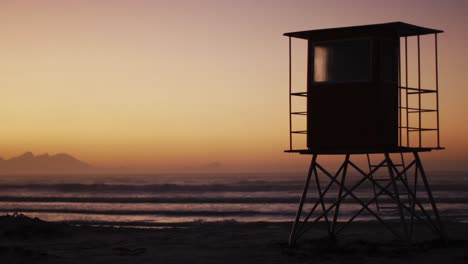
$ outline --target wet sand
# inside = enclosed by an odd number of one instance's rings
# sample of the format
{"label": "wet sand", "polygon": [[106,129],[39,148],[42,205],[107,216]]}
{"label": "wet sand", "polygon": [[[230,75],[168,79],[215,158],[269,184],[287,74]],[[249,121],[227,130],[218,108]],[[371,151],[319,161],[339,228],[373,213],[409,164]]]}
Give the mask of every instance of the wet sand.
{"label": "wet sand", "polygon": [[291,223],[238,223],[233,221],[210,223],[197,222],[182,224],[177,227],[155,229],[79,226],[57,223],[50,223],[20,215],[18,216],[0,216],[0,263],[221,263],[383,263],[468,263],[468,224],[458,223],[446,223],[446,227],[449,238],[446,246],[425,231],[418,231],[420,240],[409,246],[402,241],[398,241],[377,222],[364,222],[354,223],[339,236],[337,241],[331,241],[323,231],[324,225],[318,225],[292,248],[286,245]]}

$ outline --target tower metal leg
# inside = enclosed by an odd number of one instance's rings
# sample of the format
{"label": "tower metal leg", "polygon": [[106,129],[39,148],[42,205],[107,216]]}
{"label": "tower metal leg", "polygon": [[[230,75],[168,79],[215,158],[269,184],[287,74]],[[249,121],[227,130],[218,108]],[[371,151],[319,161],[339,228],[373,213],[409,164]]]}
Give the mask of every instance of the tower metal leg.
{"label": "tower metal leg", "polygon": [[304,186],[304,189],[301,197],[296,215],[295,221],[292,227],[289,238],[289,245],[291,246],[295,244],[296,238],[295,239],[297,226],[299,223],[302,212],[303,206],[306,199],[310,181],[312,174],[315,169],[315,167],[317,156],[318,155],[314,154],[311,162]]}
{"label": "tower metal leg", "polygon": [[440,238],[445,241],[446,240],[446,236],[444,228],[442,222],[441,223],[439,212],[432,194],[432,192],[427,179],[422,163],[420,160],[418,152],[413,152],[416,161],[416,165],[418,169],[420,174],[426,191],[430,202],[432,207],[433,213],[435,217],[438,226]]}
{"label": "tower metal leg", "polygon": [[405,217],[403,210],[402,203],[400,197],[399,189],[398,188],[396,178],[394,174],[394,171],[395,167],[390,157],[389,153],[385,153],[385,159],[387,164],[388,170],[388,171],[392,184],[394,190],[394,194],[398,209],[401,223],[406,239],[409,240],[409,235]]}
{"label": "tower metal leg", "polygon": [[[320,203],[322,208],[322,212],[325,212],[326,210],[325,204],[323,199],[324,195],[324,192],[322,192],[319,177],[317,170],[318,169],[314,169],[315,182],[316,182],[317,189],[319,196],[318,202]],[[330,236],[332,233],[332,227],[328,218],[328,214],[325,214],[324,217],[327,224],[327,229]]]}
{"label": "tower metal leg", "polygon": [[[410,228],[409,232],[410,234],[410,238],[412,239],[414,227],[414,217],[416,213],[416,209],[417,195],[417,189],[419,173],[417,166],[414,171],[414,176],[413,174],[414,180],[413,184],[412,192],[412,197],[411,197],[410,198],[411,204],[411,212],[412,212],[410,220]],[[410,195],[411,196],[411,192],[410,193]],[[408,187],[409,189],[409,184]]]}
{"label": "tower metal leg", "polygon": [[338,195],[337,200],[338,202],[335,209],[333,220],[332,224],[331,233],[334,237],[335,234],[335,231],[337,223],[338,213],[339,215],[339,210],[342,198],[343,188],[345,181],[347,173],[347,169],[349,161],[350,155],[348,154],[346,154],[345,160],[343,164],[343,170],[341,180],[339,187]]}

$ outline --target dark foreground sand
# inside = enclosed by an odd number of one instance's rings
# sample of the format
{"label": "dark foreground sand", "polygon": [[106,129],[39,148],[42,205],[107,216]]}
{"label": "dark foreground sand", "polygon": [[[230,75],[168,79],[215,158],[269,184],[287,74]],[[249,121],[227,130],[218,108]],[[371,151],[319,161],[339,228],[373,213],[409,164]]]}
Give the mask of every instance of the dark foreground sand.
{"label": "dark foreground sand", "polygon": [[468,224],[452,223],[446,225],[450,238],[447,246],[442,246],[440,242],[426,238],[410,247],[396,240],[377,223],[356,223],[341,236],[336,245],[324,238],[322,231],[312,231],[294,248],[288,248],[286,241],[291,223],[240,223],[232,222],[210,223],[190,223],[178,228],[150,229],[140,229],[73,226],[65,224],[50,223],[20,215],[18,216],[0,216],[0,263],[149,263],[328,263],[441,263],[445,264],[456,263],[468,263]]}

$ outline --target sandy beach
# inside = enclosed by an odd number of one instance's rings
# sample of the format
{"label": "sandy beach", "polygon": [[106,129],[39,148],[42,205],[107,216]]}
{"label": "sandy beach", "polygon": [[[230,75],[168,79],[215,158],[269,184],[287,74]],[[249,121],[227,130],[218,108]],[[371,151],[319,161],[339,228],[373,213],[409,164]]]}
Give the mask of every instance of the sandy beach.
{"label": "sandy beach", "polygon": [[421,239],[410,247],[401,242],[397,241],[376,222],[362,222],[356,223],[340,236],[337,243],[333,243],[325,237],[319,226],[300,240],[297,246],[293,248],[288,247],[287,239],[291,223],[240,223],[232,221],[210,223],[198,222],[185,223],[180,226],[148,229],[108,227],[76,226],[59,223],[51,223],[21,215],[0,217],[0,253],[1,263],[427,263],[468,263],[468,224],[458,223],[445,224],[449,236],[447,247],[429,236],[420,235]]}

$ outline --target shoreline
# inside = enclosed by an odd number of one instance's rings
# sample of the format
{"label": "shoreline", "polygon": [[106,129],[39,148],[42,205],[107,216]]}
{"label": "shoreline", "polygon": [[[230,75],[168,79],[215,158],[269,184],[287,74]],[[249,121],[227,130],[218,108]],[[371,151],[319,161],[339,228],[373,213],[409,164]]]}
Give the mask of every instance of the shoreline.
{"label": "shoreline", "polygon": [[210,222],[187,222],[176,227],[168,226],[161,228],[109,227],[84,225],[80,226],[64,223],[48,222],[22,215],[0,216],[0,257],[3,263],[169,263],[372,263],[385,263],[466,263],[468,259],[468,224],[452,222],[445,225],[449,236],[447,246],[417,226],[421,239],[413,243],[410,247],[405,243],[397,240],[377,222],[355,222],[332,242],[327,236],[324,223],[320,223],[302,238],[295,247],[289,247],[287,243],[291,222],[240,222],[232,221]]}

